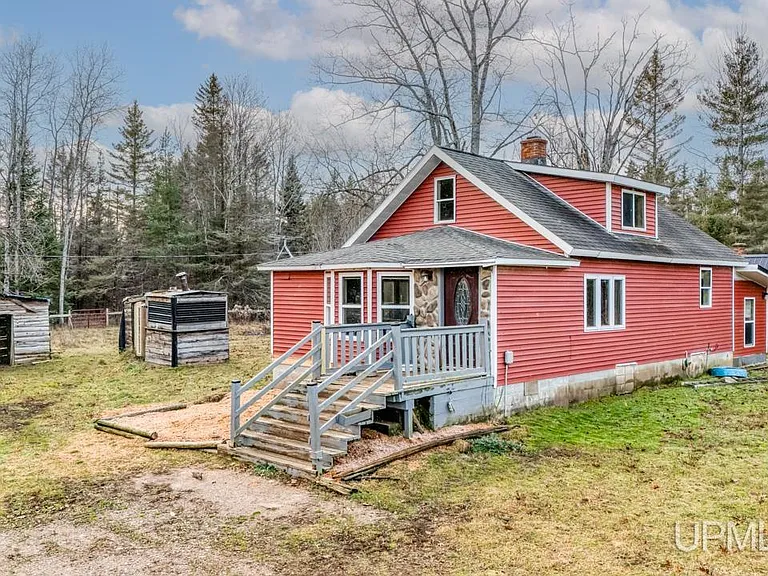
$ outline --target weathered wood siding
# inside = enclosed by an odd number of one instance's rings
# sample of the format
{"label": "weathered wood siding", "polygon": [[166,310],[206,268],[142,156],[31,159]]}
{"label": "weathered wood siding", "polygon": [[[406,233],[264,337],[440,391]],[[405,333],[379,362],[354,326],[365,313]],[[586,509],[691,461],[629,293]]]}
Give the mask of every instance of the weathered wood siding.
{"label": "weathered wood siding", "polygon": [[0,297],[0,314],[11,314],[13,318],[13,364],[28,364],[49,359],[51,355],[51,344],[49,314],[49,305],[47,301],[15,299],[11,297]]}
{"label": "weathered wood siding", "polygon": [[147,329],[146,334],[146,338],[145,361],[149,363],[168,366],[172,366],[172,333],[168,331],[156,330]]}
{"label": "weathered wood siding", "polygon": [[[739,357],[766,353],[766,303],[763,297],[764,288],[750,281],[742,280],[735,280],[734,325],[735,343],[734,356]],[[745,347],[744,298],[755,298],[755,345],[751,347]]]}
{"label": "weathered wood siding", "polygon": [[226,361],[229,357],[229,344],[228,329],[193,332],[177,332],[177,347],[178,365],[202,364]]}
{"label": "weathered wood siding", "polygon": [[377,231],[373,236],[372,240],[384,239],[429,229],[443,224],[434,224],[434,187],[435,178],[456,175],[456,219],[453,224],[459,227],[511,241],[517,242],[538,248],[561,252],[556,246],[468,181],[444,164],[440,164]]}
{"label": "weathered wood siding", "polygon": [[[520,268],[500,268],[497,277],[498,301],[498,380],[503,385],[505,370],[503,356],[506,349],[514,352],[514,362],[508,369],[508,384],[610,369],[621,363],[636,362],[640,364],[683,358],[687,352],[705,351],[708,346],[719,352],[732,351],[732,268],[713,267],[713,306],[703,310],[699,305],[699,267],[584,259],[580,267],[563,270]],[[587,332],[584,328],[584,274],[625,275],[625,329]]]}

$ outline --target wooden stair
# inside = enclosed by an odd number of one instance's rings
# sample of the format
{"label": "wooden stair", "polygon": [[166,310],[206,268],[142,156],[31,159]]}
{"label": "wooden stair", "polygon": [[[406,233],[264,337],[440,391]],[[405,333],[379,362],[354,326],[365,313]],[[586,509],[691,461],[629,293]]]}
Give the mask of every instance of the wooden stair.
{"label": "wooden stair", "polygon": [[[222,450],[233,457],[250,462],[268,464],[294,475],[315,474],[309,440],[310,436],[309,416],[306,386],[300,385],[248,426],[237,438],[237,445]],[[386,395],[373,394],[352,409],[341,413],[336,419],[335,423],[321,435],[322,465],[326,470],[332,467],[334,459],[346,454],[349,443],[361,438],[361,427],[373,421],[374,411],[386,408]],[[331,404],[327,410],[321,413],[321,419],[325,421],[337,414],[371,384],[366,379]],[[343,387],[353,376],[328,386],[320,395],[321,400],[326,399]]]}

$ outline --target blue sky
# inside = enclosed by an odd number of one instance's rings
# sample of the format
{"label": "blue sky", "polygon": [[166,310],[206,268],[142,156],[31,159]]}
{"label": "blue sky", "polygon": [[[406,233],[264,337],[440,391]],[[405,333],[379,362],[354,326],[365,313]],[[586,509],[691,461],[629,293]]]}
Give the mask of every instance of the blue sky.
{"label": "blue sky", "polygon": [[307,61],[276,62],[239,51],[216,39],[201,39],[186,30],[174,16],[174,10],[185,3],[174,0],[74,0],[6,0],[0,14],[0,30],[6,33],[10,30],[20,33],[40,34],[46,46],[55,52],[65,54],[81,43],[99,44],[105,42],[110,46],[123,72],[123,91],[125,100],[137,99],[144,105],[162,105],[191,101],[199,84],[212,72],[224,76],[237,73],[247,73],[263,90],[271,106],[280,109],[289,105],[292,94],[310,87]]}
{"label": "blue sky", "polygon": [[[81,44],[109,44],[123,73],[123,101],[139,100],[149,125],[158,132],[185,114],[188,119],[196,89],[212,71],[222,76],[247,73],[267,98],[267,105],[272,111],[289,109],[304,135],[326,134],[329,126],[339,126],[348,113],[350,101],[361,98],[352,87],[316,87],[310,65],[311,57],[333,43],[322,31],[348,16],[348,7],[340,7],[337,0],[2,0],[4,5],[0,13],[0,39],[10,32],[41,35],[45,45],[55,52],[65,55]],[[645,31],[664,34],[667,39],[685,41],[694,60],[694,72],[706,78],[725,38],[738,26],[746,24],[751,34],[768,50],[768,29],[767,0],[573,0],[578,21],[585,23],[586,33],[617,30],[623,18],[644,11]],[[699,150],[707,149],[709,137],[696,119],[695,89],[687,97],[682,109],[688,116],[686,135],[694,138],[688,149],[695,163]],[[549,27],[548,18],[564,17],[563,0],[531,0],[529,7],[533,26]],[[532,69],[523,70],[506,94],[512,105],[521,100],[531,82],[540,81]],[[370,125],[359,122],[342,124],[342,131],[371,135]],[[101,141],[111,143],[117,137],[114,123],[100,134]]]}

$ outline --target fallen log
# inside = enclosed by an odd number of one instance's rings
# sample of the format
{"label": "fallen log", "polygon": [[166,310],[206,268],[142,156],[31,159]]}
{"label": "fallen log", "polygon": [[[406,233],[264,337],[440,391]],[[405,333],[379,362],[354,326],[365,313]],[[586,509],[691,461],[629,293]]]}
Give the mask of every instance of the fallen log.
{"label": "fallen log", "polygon": [[218,441],[153,441],[144,443],[145,448],[158,449],[192,449],[196,450],[207,449],[215,449],[222,442]]}
{"label": "fallen log", "polygon": [[359,490],[355,487],[349,486],[340,482],[321,477],[320,477],[315,480],[315,484],[339,494],[347,496]]}
{"label": "fallen log", "polygon": [[127,438],[135,440],[140,438],[129,433],[119,430],[112,428],[106,427],[96,424],[95,423],[94,428],[98,431],[113,434]]}
{"label": "fallen log", "polygon": [[127,425],[115,423],[114,421],[101,419],[96,421],[96,424],[105,427],[111,428],[132,434],[136,436],[140,436],[154,441],[158,436],[157,432],[150,432],[132,427]]}
{"label": "fallen log", "polygon": [[505,425],[460,432],[451,435],[438,438],[411,446],[380,458],[350,471],[336,473],[331,475],[334,478],[344,481],[356,480],[394,461],[440,446],[448,444],[460,439],[468,439],[475,438],[495,433],[503,433],[520,426],[518,425]]}
{"label": "fallen log", "polygon": [[116,415],[104,418],[100,420],[111,421],[120,418],[124,418],[138,416],[146,414],[179,410],[187,408],[187,403],[178,403],[152,408],[139,410],[132,412]]}

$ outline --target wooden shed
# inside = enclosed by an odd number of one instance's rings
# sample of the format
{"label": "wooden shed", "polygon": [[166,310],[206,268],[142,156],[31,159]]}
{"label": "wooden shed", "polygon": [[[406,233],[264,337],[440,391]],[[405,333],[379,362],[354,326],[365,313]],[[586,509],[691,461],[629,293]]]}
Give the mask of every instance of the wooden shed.
{"label": "wooden shed", "polygon": [[49,314],[49,300],[19,295],[5,294],[0,297],[0,365],[6,365],[27,364],[46,360],[51,357],[51,344]]}
{"label": "wooden shed", "polygon": [[144,348],[144,357],[147,362],[174,367],[184,365],[221,362],[229,359],[229,336],[226,293],[195,290],[173,290],[169,291],[147,293],[145,297],[146,305],[146,332]]}
{"label": "wooden shed", "polygon": [[125,349],[130,350],[138,357],[143,358],[144,354],[144,347],[146,332],[146,299],[144,294],[127,297],[123,299],[124,327]]}

